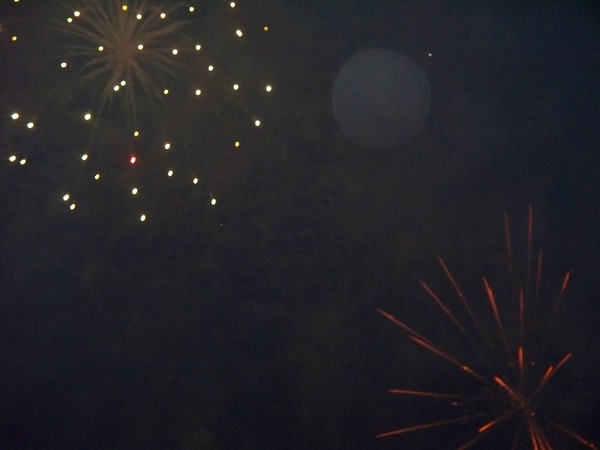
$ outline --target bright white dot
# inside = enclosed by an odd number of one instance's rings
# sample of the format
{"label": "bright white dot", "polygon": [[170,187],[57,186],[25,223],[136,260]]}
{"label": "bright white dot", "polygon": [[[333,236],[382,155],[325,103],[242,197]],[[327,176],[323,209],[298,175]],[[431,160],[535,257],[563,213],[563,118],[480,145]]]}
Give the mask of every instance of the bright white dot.
{"label": "bright white dot", "polygon": [[144,46],[143,44],[138,44],[137,48],[139,51],[143,50]]}
{"label": "bright white dot", "polygon": [[68,16],[67,21],[68,23],[72,23],[73,22],[73,18],[69,17]]}
{"label": "bright white dot", "polygon": [[167,173],[168,177],[172,177],[174,173],[174,172],[173,170],[169,170]]}
{"label": "bright white dot", "polygon": [[126,80],[121,80],[121,82],[119,84],[124,87],[127,83]]}
{"label": "bright white dot", "polygon": [[236,32],[235,32],[238,37],[242,37],[243,35],[243,34],[242,30],[238,29],[237,28]]}
{"label": "bright white dot", "polygon": [[120,90],[120,86],[118,84],[114,86],[113,89],[116,93],[118,91]]}
{"label": "bright white dot", "polygon": [[195,11],[195,8],[192,6],[189,7],[189,12],[192,13]]}
{"label": "bright white dot", "polygon": [[92,116],[92,114],[88,112],[84,114],[84,120],[88,121],[91,120]]}
{"label": "bright white dot", "polygon": [[237,91],[239,88],[239,84],[235,83],[233,86],[233,89]]}
{"label": "bright white dot", "polygon": [[15,112],[11,114],[11,118],[12,120],[16,120],[19,119],[20,116],[19,113]]}
{"label": "bright white dot", "polygon": [[140,220],[141,222],[145,222],[147,217],[145,214],[141,214],[140,216]]}
{"label": "bright white dot", "polygon": [[166,12],[165,14],[164,12],[160,14],[160,18],[164,20],[165,18],[166,20]]}
{"label": "bright white dot", "polygon": [[134,187],[131,191],[132,195],[137,195],[139,191],[137,187]]}
{"label": "bright white dot", "polygon": [[139,137],[140,133],[137,129],[135,132],[134,130],[133,136],[135,137]]}
{"label": "bright white dot", "polygon": [[74,16],[75,17],[80,17],[80,11],[76,10],[76,12],[75,10],[73,14]]}
{"label": "bright white dot", "polygon": [[101,177],[100,173],[96,173],[94,177],[95,180],[99,180]]}
{"label": "bright white dot", "polygon": [[12,43],[13,42],[17,41],[18,37],[15,35],[11,36]]}
{"label": "bright white dot", "polygon": [[23,166],[24,165],[27,163],[27,160],[24,158],[20,160],[19,163],[19,164]]}
{"label": "bright white dot", "polygon": [[164,145],[164,149],[166,150],[170,150],[171,146],[171,143],[167,142]]}
{"label": "bright white dot", "polygon": [[217,204],[217,202],[216,198],[212,198],[210,203],[212,204],[210,205],[214,205],[213,206]]}
{"label": "bright white dot", "polygon": [[68,65],[67,62],[63,62],[65,61],[61,62],[60,67],[64,69],[67,68]]}
{"label": "bright white dot", "polygon": [[143,17],[141,13],[139,13],[136,15],[136,19],[138,20],[141,20]]}
{"label": "bright white dot", "polygon": [[82,160],[85,161],[87,160],[89,156],[87,155],[89,154],[83,154],[81,157]]}
{"label": "bright white dot", "polygon": [[201,46],[200,44],[196,44],[195,46],[195,50],[198,51],[200,51],[202,47]]}
{"label": "bright white dot", "polygon": [[432,57],[432,53],[428,53],[428,57]]}
{"label": "bright white dot", "polygon": [[261,125],[261,121],[257,119],[254,121],[254,125],[257,127],[259,127]]}
{"label": "bright white dot", "polygon": [[135,156],[131,156],[130,159],[130,164],[135,164],[137,160]]}
{"label": "bright white dot", "polygon": [[172,51],[172,53],[175,57],[179,52],[177,48],[176,48],[175,47]]}
{"label": "bright white dot", "polygon": [[214,70],[214,66],[213,65],[209,65],[208,68],[209,71],[213,71]]}
{"label": "bright white dot", "polygon": [[34,128],[35,125],[34,122],[28,122],[30,123],[26,123],[28,124],[26,125],[28,129],[30,129]]}
{"label": "bright white dot", "polygon": [[69,207],[70,210],[72,211],[76,209],[76,204],[74,203],[72,203]]}
{"label": "bright white dot", "polygon": [[164,95],[168,95],[169,93],[169,89],[164,89],[163,92]]}
{"label": "bright white dot", "polygon": [[62,198],[65,202],[69,200],[70,196],[68,193],[66,194],[64,194]]}
{"label": "bright white dot", "polygon": [[192,180],[193,184],[197,184],[199,183],[199,179],[200,178],[196,177]]}
{"label": "bright white dot", "polygon": [[238,148],[239,148],[241,144],[240,143],[239,141],[236,141],[234,144],[235,147]]}
{"label": "bright white dot", "polygon": [[103,52],[104,51],[104,47],[103,46],[99,46],[98,49],[99,52]]}
{"label": "bright white dot", "polygon": [[236,5],[235,2],[230,2],[230,4],[229,4],[231,8],[235,8]]}
{"label": "bright white dot", "polygon": [[7,159],[11,162],[15,162],[17,158],[16,155],[12,155]]}
{"label": "bright white dot", "polygon": [[271,92],[272,90],[272,86],[270,85],[266,85],[265,89],[267,92]]}
{"label": "bright white dot", "polygon": [[201,95],[202,91],[200,89],[196,89],[195,91],[195,95],[197,96]]}

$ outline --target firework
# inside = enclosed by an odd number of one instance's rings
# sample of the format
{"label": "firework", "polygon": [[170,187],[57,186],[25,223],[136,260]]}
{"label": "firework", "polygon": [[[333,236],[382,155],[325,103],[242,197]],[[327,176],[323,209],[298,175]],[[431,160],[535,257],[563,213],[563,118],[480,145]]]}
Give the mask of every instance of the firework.
{"label": "firework", "polygon": [[[207,6],[202,2],[102,1],[80,0],[71,2],[69,8],[43,3],[20,14],[24,2],[14,2],[15,16],[37,13],[31,22],[12,20],[3,25],[2,41],[15,52],[8,55],[5,74],[17,88],[0,104],[12,135],[6,144],[4,158],[11,167],[37,167],[54,185],[43,189],[54,193],[57,204],[63,203],[70,210],[92,209],[94,201],[122,199],[128,212],[144,222],[165,204],[180,203],[183,197],[203,198],[207,205],[217,205],[214,186],[209,186],[210,171],[224,159],[240,151],[262,124],[261,114],[269,105],[267,97],[272,93],[272,84],[253,75],[258,62],[247,55],[257,52],[251,47],[258,42],[256,36],[268,31],[266,24],[259,29],[245,31],[235,2]],[[179,196],[176,200],[164,197],[168,194]],[[220,49],[226,43],[227,53]]]}
{"label": "firework", "polygon": [[572,357],[570,352],[559,354],[549,363],[544,363],[544,356],[547,352],[548,337],[565,294],[572,273],[565,272],[553,305],[542,305],[541,283],[543,254],[541,248],[535,258],[532,251],[532,211],[529,207],[527,238],[527,254],[523,278],[518,280],[508,218],[505,214],[506,244],[509,262],[509,271],[513,302],[501,303],[489,280],[483,277],[486,308],[469,300],[443,259],[438,256],[438,261],[457,298],[459,307],[452,307],[438,295],[428,283],[421,282],[424,291],[442,313],[469,351],[463,355],[456,351],[449,351],[450,343],[440,344],[440,339],[431,339],[406,322],[381,309],[377,311],[406,332],[410,340],[453,367],[465,380],[462,385],[474,386],[475,392],[438,392],[426,390],[394,388],[388,392],[398,395],[434,399],[447,402],[453,412],[452,416],[417,423],[381,433],[376,437],[383,438],[454,425],[470,430],[470,436],[459,445],[458,449],[466,449],[480,443],[492,449],[493,438],[509,431],[512,444],[501,448],[530,448],[536,450],[552,450],[556,447],[549,433],[561,434],[583,448],[598,449],[596,445],[550,416],[544,402],[544,394]]}
{"label": "firework", "polygon": [[[145,0],[139,4],[125,5],[118,1],[97,2],[90,0],[83,0],[79,7],[73,6],[73,15],[67,18],[67,24],[57,29],[74,37],[74,42],[68,46],[68,56],[70,60],[80,59],[81,71],[79,78],[81,85],[102,86],[102,107],[116,96],[120,96],[129,114],[136,116],[135,90],[152,98],[163,100],[164,90],[160,88],[174,81],[179,81],[183,78],[176,72],[189,70],[188,66],[178,61],[181,57],[178,45],[183,28],[189,23],[181,19],[171,19],[183,5],[168,8],[164,6],[150,7]],[[188,43],[181,51],[189,51],[192,46]],[[200,51],[202,46],[196,43],[195,50]],[[69,63],[65,61],[62,68],[67,68]],[[188,13],[193,14],[195,8],[190,8]]]}

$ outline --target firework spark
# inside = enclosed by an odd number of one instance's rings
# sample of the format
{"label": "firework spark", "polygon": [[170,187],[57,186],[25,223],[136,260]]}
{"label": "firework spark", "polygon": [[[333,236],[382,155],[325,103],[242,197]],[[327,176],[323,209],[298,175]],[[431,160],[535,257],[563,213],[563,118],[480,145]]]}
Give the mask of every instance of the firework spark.
{"label": "firework spark", "polygon": [[[540,403],[548,385],[573,356],[569,351],[548,364],[541,364],[541,357],[546,345],[547,337],[563,299],[571,274],[565,273],[554,304],[550,306],[548,321],[541,321],[539,304],[543,254],[540,250],[533,266],[532,247],[532,209],[529,207],[527,238],[526,274],[524,280],[517,280],[508,218],[505,214],[506,243],[514,302],[510,305],[500,305],[496,293],[487,278],[482,278],[489,318],[487,322],[479,309],[469,301],[443,259],[438,256],[438,262],[458,299],[462,310],[450,308],[427,283],[421,282],[422,287],[446,318],[474,351],[476,358],[458,356],[436,340],[431,340],[406,322],[381,309],[377,311],[405,331],[410,339],[429,352],[453,366],[479,386],[477,396],[423,390],[389,389],[390,393],[406,396],[441,399],[449,402],[459,413],[454,417],[428,421],[406,426],[378,434],[379,438],[394,436],[451,425],[470,426],[472,435],[457,448],[468,449],[481,441],[489,445],[491,436],[503,428],[513,430],[512,448],[517,449],[525,445],[534,450],[551,450],[556,448],[549,436],[549,431],[557,431],[584,447],[598,450],[597,446],[579,434],[549,417]],[[509,330],[508,323],[517,325],[516,333]]]}

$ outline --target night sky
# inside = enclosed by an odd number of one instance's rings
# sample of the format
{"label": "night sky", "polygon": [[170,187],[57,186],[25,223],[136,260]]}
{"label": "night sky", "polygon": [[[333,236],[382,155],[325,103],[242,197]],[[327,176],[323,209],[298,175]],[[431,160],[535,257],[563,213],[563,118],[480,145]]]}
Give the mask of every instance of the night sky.
{"label": "night sky", "polygon": [[[536,313],[526,319],[526,355],[536,361],[526,372],[533,377],[571,351],[573,355],[533,400],[543,431],[557,449],[588,448],[542,420],[544,414],[589,440],[600,444],[600,297],[600,4],[595,1],[522,2],[281,0],[200,1],[162,2],[173,9],[165,21],[155,20],[164,35],[144,45],[143,55],[107,45],[99,74],[92,71],[98,43],[68,29],[90,30],[84,0],[0,0],[0,449],[454,449],[476,437],[478,428],[504,411],[518,411],[499,384],[482,382],[414,342],[407,333],[377,312],[381,307],[462,361],[480,369],[488,380],[515,370],[513,354],[504,357],[495,345],[501,341],[481,279],[486,276],[495,291],[506,336],[511,343],[519,334],[504,232],[504,212],[509,217],[516,280],[527,272],[527,219],[531,205],[533,248],[544,248],[541,287]],[[481,320],[482,335],[468,331],[480,345],[470,345],[419,284],[424,280],[465,324],[469,321],[435,256],[441,254]],[[531,448],[518,416],[489,431],[473,448],[507,449],[518,435],[517,449]],[[378,439],[377,434],[410,426],[490,411],[489,417]],[[469,399],[454,406],[446,399],[389,394],[389,388],[456,393]],[[130,74],[119,92],[112,92],[111,75],[134,58],[141,70]],[[99,29],[114,33],[116,42],[129,43],[114,13]],[[554,308],[565,272],[571,277],[560,309]],[[98,0],[99,10],[119,1]],[[68,4],[82,7],[79,19]]]}

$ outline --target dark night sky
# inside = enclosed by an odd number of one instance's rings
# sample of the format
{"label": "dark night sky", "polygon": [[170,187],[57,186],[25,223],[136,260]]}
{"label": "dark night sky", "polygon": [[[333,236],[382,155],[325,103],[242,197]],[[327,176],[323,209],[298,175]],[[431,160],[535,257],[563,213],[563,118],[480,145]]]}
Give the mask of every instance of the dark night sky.
{"label": "dark night sky", "polygon": [[[165,116],[141,95],[138,106],[151,130],[140,146],[142,165],[133,176],[121,158],[130,150],[119,145],[121,112],[115,104],[92,137],[75,122],[76,111],[98,94],[94,84],[63,101],[74,81],[49,68],[70,40],[46,25],[63,15],[60,1],[22,0],[19,5],[4,0],[0,6],[0,137],[0,448],[5,449],[156,449],[329,449],[454,448],[473,437],[473,430],[459,425],[380,440],[376,433],[449,415],[445,404],[388,395],[391,386],[443,391],[454,387],[476,397],[490,395],[475,382],[417,346],[375,311],[381,306],[446,345],[452,353],[479,361],[477,351],[468,352],[419,286],[418,280],[429,280],[450,303],[455,299],[434,257],[442,254],[475,304],[485,301],[481,277],[488,274],[501,295],[507,267],[504,251],[503,212],[510,214],[516,254],[523,255],[528,205],[534,208],[534,244],[544,248],[542,317],[548,318],[564,272],[574,270],[565,303],[554,322],[547,321],[550,344],[538,357],[553,364],[568,350],[575,355],[549,385],[543,405],[557,413],[559,420],[599,443],[600,369],[598,328],[600,277],[600,8],[595,1],[524,2],[241,0],[234,15],[219,1],[203,6],[189,34],[207,41],[205,54],[223,68],[223,80],[234,73],[247,83],[268,78],[276,88],[270,98],[248,90],[234,102],[214,84],[206,88],[215,101],[203,109],[179,99]],[[429,80],[431,102],[425,124],[409,141],[383,149],[359,144],[345,135],[335,118],[332,97],[337,74],[354,55],[373,48],[393,51],[415,63]],[[152,152],[153,144],[175,129],[187,149],[169,161],[181,171],[198,169],[203,180],[199,189],[156,180],[164,161]],[[90,142],[100,148],[110,182],[100,189],[85,183],[79,164],[62,162]],[[150,221],[139,223],[137,204],[119,193],[130,188],[131,176],[143,184]],[[32,138],[17,130],[9,115],[20,104],[41,122]],[[71,213],[59,198],[67,185],[79,188],[80,206]],[[240,22],[249,33],[243,44],[233,44],[226,32]],[[503,431],[487,438],[479,448],[506,448]],[[260,131],[245,123],[251,110],[265,121]],[[557,448],[580,448],[551,430]],[[370,121],[376,114],[355,109],[347,114]],[[29,157],[25,167],[8,161],[12,153]],[[225,147],[236,135],[244,143],[238,152]],[[11,33],[19,33],[19,48],[10,42]],[[470,412],[483,404],[479,399],[466,409]],[[258,32],[268,22],[269,33]]]}

